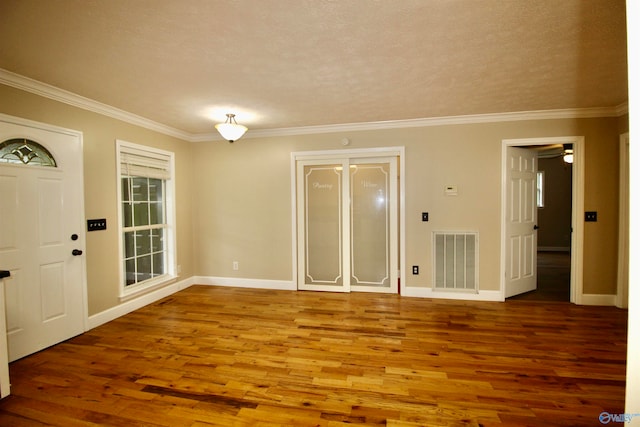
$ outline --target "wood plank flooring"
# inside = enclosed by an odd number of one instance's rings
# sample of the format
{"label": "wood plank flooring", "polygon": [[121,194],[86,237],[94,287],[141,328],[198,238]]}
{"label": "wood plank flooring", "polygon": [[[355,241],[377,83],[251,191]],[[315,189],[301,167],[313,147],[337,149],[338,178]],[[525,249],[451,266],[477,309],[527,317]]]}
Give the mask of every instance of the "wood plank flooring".
{"label": "wood plank flooring", "polygon": [[546,252],[542,251],[537,253],[537,289],[533,291],[511,297],[510,300],[549,301],[562,301],[566,302],[570,301],[571,281],[571,254],[568,252]]}
{"label": "wood plank flooring", "polygon": [[432,300],[376,294],[336,294],[195,286],[11,365],[12,395],[0,402],[0,426],[190,426],[383,426],[597,426],[600,412],[624,413],[624,401],[627,311],[611,307],[585,307],[564,303],[513,301],[502,303]]}

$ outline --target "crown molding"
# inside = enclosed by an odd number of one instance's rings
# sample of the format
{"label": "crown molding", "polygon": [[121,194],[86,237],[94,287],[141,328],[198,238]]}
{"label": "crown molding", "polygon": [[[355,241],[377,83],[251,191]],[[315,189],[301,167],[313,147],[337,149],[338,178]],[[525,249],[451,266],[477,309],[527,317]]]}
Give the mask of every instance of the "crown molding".
{"label": "crown molding", "polygon": [[181,139],[188,140],[192,138],[191,134],[128,112],[56,87],[0,68],[0,83],[44,97],[86,110],[120,120],[144,128]]}
{"label": "crown molding", "polygon": [[249,133],[245,136],[250,138],[297,135],[346,132],[393,129],[437,126],[503,122],[514,121],[585,118],[608,117],[616,117],[622,115],[619,111],[619,107],[604,107],[600,108],[566,109],[481,114],[400,120],[371,122],[301,127],[259,130]]}
{"label": "crown molding", "polygon": [[[242,138],[263,138],[314,134],[351,132],[437,126],[532,120],[566,119],[608,117],[618,117],[628,113],[628,101],[616,106],[610,107],[545,110],[440,117],[370,122],[267,129],[250,129]],[[151,120],[56,87],[0,68],[0,83],[41,96],[113,118],[138,126],[190,142],[223,141],[222,137],[216,132],[192,134]]]}

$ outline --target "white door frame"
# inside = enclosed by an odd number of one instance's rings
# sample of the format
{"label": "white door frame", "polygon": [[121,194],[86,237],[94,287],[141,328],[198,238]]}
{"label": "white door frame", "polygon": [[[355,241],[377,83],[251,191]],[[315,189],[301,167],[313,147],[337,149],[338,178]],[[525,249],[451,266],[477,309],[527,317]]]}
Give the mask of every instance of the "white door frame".
{"label": "white door frame", "polygon": [[[81,152],[83,152],[83,132],[56,126],[31,120],[0,113],[0,121],[23,126],[71,136],[78,139],[80,146]],[[83,323],[82,327],[83,331],[88,331],[88,297],[87,288],[86,265],[86,256],[81,256],[77,261],[81,263],[81,277],[82,301]],[[84,170],[83,168],[84,162],[81,158],[81,169],[79,174],[82,178],[78,184],[80,188],[79,203],[83,210],[80,214],[83,224],[85,223],[84,205]],[[80,241],[86,243],[86,232],[83,225],[76,234],[80,234]]]}
{"label": "white door frame", "polygon": [[399,158],[399,187],[398,198],[399,212],[398,216],[399,226],[398,246],[399,256],[398,260],[399,264],[400,295],[405,295],[406,284],[405,275],[405,164],[405,147],[401,146],[387,147],[354,149],[310,151],[296,152],[291,152],[291,181],[292,255],[292,276],[296,290],[298,279],[298,245],[297,232],[298,228],[297,207],[297,162],[301,160],[317,160],[343,158],[347,159],[356,158],[395,157]]}
{"label": "white door frame", "polygon": [[4,279],[0,278],[0,399],[10,395],[10,382],[8,354],[8,345],[6,331],[5,297]]}
{"label": "white door frame", "polygon": [[502,149],[501,220],[501,272],[500,287],[503,301],[505,297],[506,267],[506,216],[507,208],[506,204],[507,182],[507,146],[525,146],[563,144],[573,144],[574,158],[572,169],[572,217],[571,224],[572,228],[571,241],[571,279],[570,302],[577,304],[583,304],[583,265],[584,217],[582,213],[584,209],[584,136],[569,136],[567,137],[532,138],[502,140]]}
{"label": "white door frame", "polygon": [[616,306],[620,308],[628,308],[629,276],[629,192],[629,151],[630,145],[629,132],[620,135],[620,162],[619,169],[620,173],[619,184],[619,222],[618,245],[618,261]]}

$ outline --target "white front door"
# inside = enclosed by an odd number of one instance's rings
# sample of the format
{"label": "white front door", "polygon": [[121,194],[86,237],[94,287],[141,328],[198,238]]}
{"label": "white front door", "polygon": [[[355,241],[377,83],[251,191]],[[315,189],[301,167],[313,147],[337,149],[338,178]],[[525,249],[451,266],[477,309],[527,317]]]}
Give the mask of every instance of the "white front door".
{"label": "white front door", "polygon": [[507,161],[506,226],[506,259],[505,298],[535,290],[537,286],[537,213],[536,196],[537,154],[532,150],[516,147],[507,147]]}
{"label": "white front door", "polygon": [[359,291],[392,293],[398,291],[397,184],[397,158],[393,157],[367,158],[340,158],[297,161],[298,265],[298,289],[346,292]]}
{"label": "white front door", "polygon": [[84,332],[86,318],[84,240],[82,145],[80,134],[0,115],[0,143],[12,140],[24,140],[24,146],[16,154],[25,156],[38,144],[48,150],[55,160],[56,166],[42,166],[33,161],[25,164],[0,162],[0,269],[11,271],[11,277],[5,280],[7,333],[10,362]]}

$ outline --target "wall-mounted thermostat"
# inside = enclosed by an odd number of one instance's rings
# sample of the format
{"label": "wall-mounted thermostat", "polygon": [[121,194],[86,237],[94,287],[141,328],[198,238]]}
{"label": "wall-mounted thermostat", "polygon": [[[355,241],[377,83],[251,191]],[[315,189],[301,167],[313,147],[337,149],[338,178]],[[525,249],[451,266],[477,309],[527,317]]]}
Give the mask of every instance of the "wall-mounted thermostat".
{"label": "wall-mounted thermostat", "polygon": [[445,187],[444,194],[447,196],[457,196],[458,194],[458,189],[457,185],[446,185]]}

